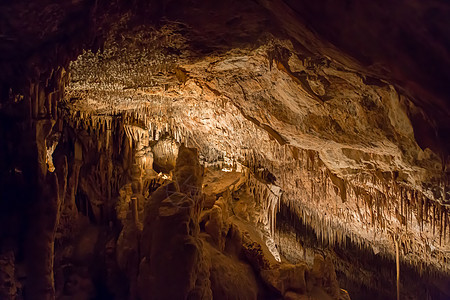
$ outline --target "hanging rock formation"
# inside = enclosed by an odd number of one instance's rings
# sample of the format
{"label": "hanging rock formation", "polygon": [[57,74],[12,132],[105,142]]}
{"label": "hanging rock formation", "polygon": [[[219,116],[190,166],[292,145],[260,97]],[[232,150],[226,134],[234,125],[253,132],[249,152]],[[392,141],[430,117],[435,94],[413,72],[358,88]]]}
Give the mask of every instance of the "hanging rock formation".
{"label": "hanging rock formation", "polygon": [[375,3],[292,0],[222,1],[70,1],[22,1],[4,1],[0,5],[0,293],[1,299],[277,299],[347,299],[351,297],[395,298],[396,290],[395,260],[400,261],[400,298],[441,299],[449,298],[450,250],[449,132],[450,6],[444,1],[379,1]]}

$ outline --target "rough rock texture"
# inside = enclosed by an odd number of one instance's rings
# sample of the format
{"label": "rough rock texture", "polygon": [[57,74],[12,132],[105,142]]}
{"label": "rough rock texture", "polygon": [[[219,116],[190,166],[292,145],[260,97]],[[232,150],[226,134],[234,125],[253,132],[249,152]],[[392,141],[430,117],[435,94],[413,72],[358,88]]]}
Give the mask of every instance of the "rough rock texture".
{"label": "rough rock texture", "polygon": [[210,272],[211,288],[213,292],[213,299],[258,299],[259,290],[258,283],[253,272],[253,271],[249,265],[235,260],[217,250],[210,246],[209,250],[209,254],[211,258],[211,268]]}
{"label": "rough rock texture", "polygon": [[287,291],[291,291],[296,292],[300,294],[304,294],[307,290],[305,276],[306,278],[305,272],[307,272],[307,268],[306,265],[281,265],[276,268],[268,270],[264,270],[260,273],[264,281],[267,282],[277,290],[283,295],[285,295]]}
{"label": "rough rock texture", "polygon": [[163,201],[161,203],[158,219],[156,220],[155,224],[149,261],[150,266],[149,269],[151,276],[146,283],[146,287],[142,286],[141,297],[144,299],[211,299],[211,293],[208,270],[204,260],[201,240],[194,237],[198,233],[194,227],[195,225],[192,219],[193,209],[194,205],[191,199],[187,198],[185,194],[174,193]]}
{"label": "rough rock texture", "polygon": [[[320,211],[326,210],[331,202],[336,203],[336,210],[319,223],[338,228],[337,243],[343,231],[353,239],[374,240],[386,255],[393,255],[392,237],[414,241],[406,247],[411,259],[419,263],[425,254],[427,262],[446,270],[445,246],[448,239],[446,197],[447,176],[442,171],[447,167],[436,152],[418,147],[407,110],[416,105],[387,82],[374,83],[366,80],[366,75],[345,67],[337,61],[300,50],[291,41],[274,38],[269,33],[257,47],[210,54],[200,61],[189,39],[179,33],[184,27],[179,24],[168,24],[154,32],[151,27],[135,28],[122,43],[121,52],[127,51],[127,56],[119,56],[115,39],[102,55],[84,54],[72,66],[73,80],[68,89],[68,100],[73,99],[71,107],[85,111],[86,117],[96,113],[112,111],[107,107],[113,103],[113,111],[128,110],[130,120],[137,119],[146,124],[152,138],[168,135],[179,141],[198,147],[204,161],[214,164],[219,161],[244,164],[250,167],[265,167],[274,175],[275,183],[285,191],[284,199],[309,215],[318,216],[312,201],[319,202]],[[430,245],[440,253],[436,256],[425,250],[422,231]],[[164,49],[178,49],[178,55],[160,55]],[[146,68],[142,61],[154,62]],[[322,234],[327,240],[335,234]],[[322,225],[318,225],[316,231],[322,231]],[[99,74],[97,69],[108,70]],[[144,36],[151,30],[151,37]]]}
{"label": "rough rock texture", "polygon": [[11,251],[6,253],[2,253],[0,257],[0,274],[1,278],[0,281],[2,285],[0,289],[0,296],[4,299],[15,299],[17,292],[16,282],[15,275],[15,270],[14,253]]}
{"label": "rough rock texture", "polygon": [[[417,1],[398,1],[394,3],[383,1],[375,3],[361,3],[357,1],[348,1],[343,5],[329,1],[319,1],[317,2],[284,0],[286,1],[260,1],[275,14],[288,32],[299,40],[303,40],[308,32],[297,30],[302,27],[299,23],[307,24],[316,33],[324,38],[327,42],[301,43],[312,52],[318,51],[368,75],[366,79],[366,83],[379,84],[374,78],[388,80],[411,98],[414,103],[422,108],[434,121],[428,122],[426,117],[416,109],[407,109],[415,129],[415,136],[422,148],[428,148],[448,154],[448,135],[449,91],[446,82],[450,75],[445,65],[449,62],[448,49],[449,45],[448,32],[449,25],[448,21],[449,9],[448,5],[440,1],[421,3]],[[433,140],[436,134],[441,140]],[[340,49],[340,54],[335,52]]]}
{"label": "rough rock texture", "polygon": [[[294,226],[295,239],[285,231],[280,233],[292,259],[307,248],[297,244],[298,235],[305,233],[303,243],[312,236],[321,248],[332,247],[342,265],[349,261],[341,251],[346,248],[383,265],[394,263],[395,243],[399,243],[402,269],[423,275],[437,287],[436,297],[449,296],[445,287],[449,270],[449,96],[449,5],[443,1],[380,1],[373,3],[349,0],[344,4],[326,0],[228,1],[81,1],[3,1],[0,5],[0,189],[0,254],[15,253],[2,267],[0,287],[3,294],[13,298],[12,270],[26,269],[15,284],[18,294],[36,299],[55,298],[53,257],[55,240],[59,251],[67,246],[81,214],[93,223],[110,229],[106,255],[101,255],[112,274],[104,276],[109,283],[121,272],[111,271],[117,267],[134,278],[138,267],[127,268],[125,261],[139,261],[143,273],[158,271],[162,266],[152,265],[151,255],[163,250],[157,246],[168,238],[154,228],[163,229],[164,222],[188,224],[184,236],[192,252],[185,262],[200,262],[194,269],[186,268],[182,293],[209,297],[208,284],[191,282],[197,276],[208,278],[203,262],[205,251],[196,233],[203,202],[208,206],[204,228],[219,251],[243,252],[253,264],[265,263],[257,253],[274,254],[273,260],[282,260],[280,240],[276,241],[278,208],[285,207],[280,216]],[[171,171],[179,143],[196,148],[204,168],[246,169],[247,192],[231,186],[221,192],[224,200],[215,202],[212,191],[201,195],[203,171],[192,152],[184,152],[177,158],[193,164],[159,176],[152,169],[153,162],[163,171]],[[258,228],[263,236],[255,241],[238,232],[244,221]],[[71,286],[88,271],[69,276],[69,293],[75,293]],[[169,196],[156,189],[173,177]],[[230,223],[226,219],[233,207],[241,219]],[[232,207],[229,200],[245,193],[246,200]],[[117,254],[112,249],[118,232],[122,231]],[[137,247],[141,221],[144,227],[138,251]],[[134,246],[125,251],[125,240],[133,240]],[[120,257],[118,267],[113,264],[115,254]],[[297,297],[296,293],[288,291],[286,297]],[[138,285],[130,288],[133,298]]]}
{"label": "rough rock texture", "polygon": [[203,242],[198,238],[199,230],[198,220],[199,212],[202,208],[198,196],[201,186],[202,176],[197,154],[195,149],[186,148],[182,146],[179,151],[175,172],[175,182],[173,192],[169,192],[171,186],[162,186],[152,195],[146,208],[145,222],[143,229],[142,250],[144,255],[139,268],[139,294],[142,299],[212,299],[209,275],[209,263],[205,261]]}

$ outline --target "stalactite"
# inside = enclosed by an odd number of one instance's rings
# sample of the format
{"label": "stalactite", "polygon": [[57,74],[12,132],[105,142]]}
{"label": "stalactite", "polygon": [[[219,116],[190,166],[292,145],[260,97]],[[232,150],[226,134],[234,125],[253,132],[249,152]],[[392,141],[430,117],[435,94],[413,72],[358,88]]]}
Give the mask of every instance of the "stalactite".
{"label": "stalactite", "polygon": [[442,227],[443,223],[442,223],[444,212],[441,206],[440,213],[440,221],[439,238],[439,245],[442,246],[442,235],[443,229]]}
{"label": "stalactite", "polygon": [[[345,222],[354,222],[356,218],[367,232],[381,241],[392,224],[390,219],[396,215],[393,208],[397,208],[399,220],[406,220],[402,230],[410,231],[414,216],[424,232],[430,228],[433,232],[441,229],[444,242],[446,237],[447,214],[439,215],[439,205],[426,198],[423,194],[406,187],[404,183],[383,179],[383,172],[377,176],[369,172],[356,174],[343,179],[346,187],[345,197],[349,203],[339,208],[330,206],[335,200],[334,186],[330,177],[317,152],[298,148],[290,145],[280,146],[274,141],[263,145],[261,151],[252,148],[242,149],[238,152],[228,144],[224,144],[220,149],[213,149],[209,141],[174,117],[166,114],[162,104],[128,111],[123,115],[124,122],[127,126],[145,128],[150,141],[156,141],[166,136],[177,142],[198,147],[202,158],[202,163],[211,167],[220,167],[224,164],[235,166],[238,162],[257,173],[258,168],[269,170],[277,177],[276,183],[284,192],[282,199],[272,205],[273,200],[256,187],[252,190],[268,213],[267,218],[271,234],[276,231],[276,212],[282,202],[287,202],[291,207],[304,206],[299,211],[305,221],[311,223],[324,243],[331,244],[346,243],[346,237],[357,244],[364,245],[365,241],[360,239],[352,230],[344,229]],[[341,218],[333,220],[325,216],[315,216],[310,214],[312,204]],[[142,134],[133,129],[124,133],[130,140],[141,141],[145,139]],[[349,214],[349,206],[358,204],[357,217]],[[108,126],[98,126],[94,134],[101,135],[104,130],[108,131]],[[109,148],[108,134],[102,134],[107,137],[100,142],[103,148]],[[232,133],[230,129],[221,129],[224,135]],[[161,103],[167,99],[158,96]],[[84,113],[83,118],[93,117]],[[94,122],[87,127],[96,127]],[[81,120],[80,124],[86,126],[85,122]],[[266,149],[270,156],[265,154]]]}
{"label": "stalactite", "polygon": [[448,215],[447,208],[444,208],[444,234],[443,232],[444,238],[444,243],[445,245],[446,237],[446,230],[448,223]]}

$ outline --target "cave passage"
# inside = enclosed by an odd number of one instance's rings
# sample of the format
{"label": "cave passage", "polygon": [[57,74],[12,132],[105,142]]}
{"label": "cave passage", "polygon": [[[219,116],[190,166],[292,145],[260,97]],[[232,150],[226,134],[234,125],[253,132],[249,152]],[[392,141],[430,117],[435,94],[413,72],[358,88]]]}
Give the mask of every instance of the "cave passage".
{"label": "cave passage", "polygon": [[441,1],[407,1],[367,3],[351,0],[340,6],[330,1],[251,0],[201,1],[32,1],[25,0],[0,2],[0,300],[96,299],[165,300],[200,299],[317,299],[450,299],[450,222],[449,155],[450,5]]}

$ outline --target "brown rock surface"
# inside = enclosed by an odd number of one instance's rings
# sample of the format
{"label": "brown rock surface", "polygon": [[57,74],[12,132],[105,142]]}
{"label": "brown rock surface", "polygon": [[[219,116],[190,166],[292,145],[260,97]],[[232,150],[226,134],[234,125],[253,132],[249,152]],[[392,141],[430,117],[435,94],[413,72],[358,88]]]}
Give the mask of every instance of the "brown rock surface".
{"label": "brown rock surface", "polygon": [[261,297],[258,284],[253,270],[249,265],[228,256],[219,251],[213,247],[207,247],[211,262],[210,276],[213,299],[227,299],[231,300],[238,299],[261,299],[257,296]]}
{"label": "brown rock surface", "polygon": [[283,295],[290,290],[299,294],[305,294],[307,290],[306,285],[306,280],[308,269],[306,265],[299,265],[281,264],[277,266],[268,270],[262,270],[261,273],[262,279],[268,284],[277,290]]}
{"label": "brown rock surface", "polygon": [[0,284],[1,282],[0,291],[0,295],[3,299],[8,300],[12,300],[16,298],[17,291],[15,275],[15,268],[14,253],[12,251],[0,253]]}
{"label": "brown rock surface", "polygon": [[[387,255],[394,256],[394,250],[389,232],[400,230],[402,238],[414,241],[411,245],[407,260],[420,261],[425,254],[427,263],[446,270],[446,264],[442,262],[448,237],[447,223],[439,217],[431,217],[431,211],[442,211],[442,219],[449,218],[442,186],[446,184],[439,153],[426,149],[422,150],[417,143],[407,109],[415,104],[388,83],[370,84],[360,72],[344,66],[339,62],[299,50],[292,41],[269,36],[265,42],[253,48],[210,54],[200,60],[192,58],[196,55],[190,44],[178,34],[178,25],[170,24],[153,33],[161,45],[149,44],[137,46],[136,38],[146,33],[142,28],[129,33],[130,39],[122,43],[129,56],[117,58],[118,48],[112,44],[110,50],[101,57],[88,53],[73,64],[74,81],[68,87],[68,98],[89,99],[90,106],[81,100],[73,107],[91,114],[109,111],[102,98],[116,103],[116,111],[132,109],[139,120],[147,120],[146,127],[151,129],[155,137],[166,134],[183,143],[196,146],[203,161],[213,165],[223,161],[245,164],[251,168],[264,165],[277,180],[276,184],[284,191],[284,199],[301,212],[314,216],[332,208],[322,224],[330,224],[337,232],[338,239],[329,241],[339,243],[341,234],[369,242],[376,236],[374,243]],[[152,68],[151,77],[138,61],[149,59],[167,47],[179,49],[183,54],[176,57],[164,56]],[[88,74],[98,74],[95,68],[100,63],[110,71],[98,75],[102,82],[115,82],[95,89]],[[441,254],[433,257],[424,251],[421,235]],[[175,71],[180,65],[188,76],[180,84]],[[133,77],[124,77],[123,65],[133,70]],[[416,202],[415,198],[427,200],[428,211]],[[444,233],[444,246],[432,228]],[[132,100],[125,103],[119,100],[127,93]],[[170,38],[164,41],[157,37],[166,33]],[[161,80],[166,82],[163,89],[159,84]],[[142,46],[149,52],[137,51]],[[100,93],[106,93],[108,97],[96,96]],[[318,232],[325,225],[317,225]],[[361,205],[362,198],[367,205]],[[165,117],[157,117],[161,112]]]}
{"label": "brown rock surface", "polygon": [[[89,271],[71,273],[67,277],[67,294],[58,295],[53,272],[61,272],[65,259],[54,259],[55,253],[75,249],[73,235],[80,218],[101,230],[87,260],[109,257],[107,280],[120,278],[120,269],[128,275],[129,297],[180,298],[207,299],[218,293],[242,288],[242,282],[249,283],[244,295],[253,298],[261,283],[246,271],[240,282],[228,275],[235,270],[247,270],[244,259],[285,299],[304,297],[298,261],[304,259],[312,266],[313,286],[304,278],[308,297],[342,297],[335,276],[379,290],[383,298],[391,298],[396,244],[401,267],[402,298],[450,298],[446,283],[449,277],[450,218],[449,159],[450,4],[439,0],[360,1],[350,0],[340,3],[328,0],[156,1],[25,1],[0,2],[0,262],[0,295],[11,298],[33,295],[33,299],[52,299],[56,297],[91,297],[94,293]],[[209,168],[227,173],[209,181],[202,181]],[[20,272],[20,284],[14,287],[12,275]],[[221,270],[228,285],[216,284]],[[108,256],[102,252],[108,239]]]}
{"label": "brown rock surface", "polygon": [[[146,207],[141,249],[144,258],[141,262],[138,281],[139,285],[139,294],[142,299],[211,299],[212,295],[210,286],[209,263],[206,258],[203,242],[198,238],[199,230],[198,219],[199,209],[199,192],[201,188],[202,175],[196,152],[181,146],[174,173],[177,181],[175,185],[171,184],[161,187],[153,193]],[[187,193],[169,192],[173,187]],[[193,201],[187,194],[194,196]]]}

